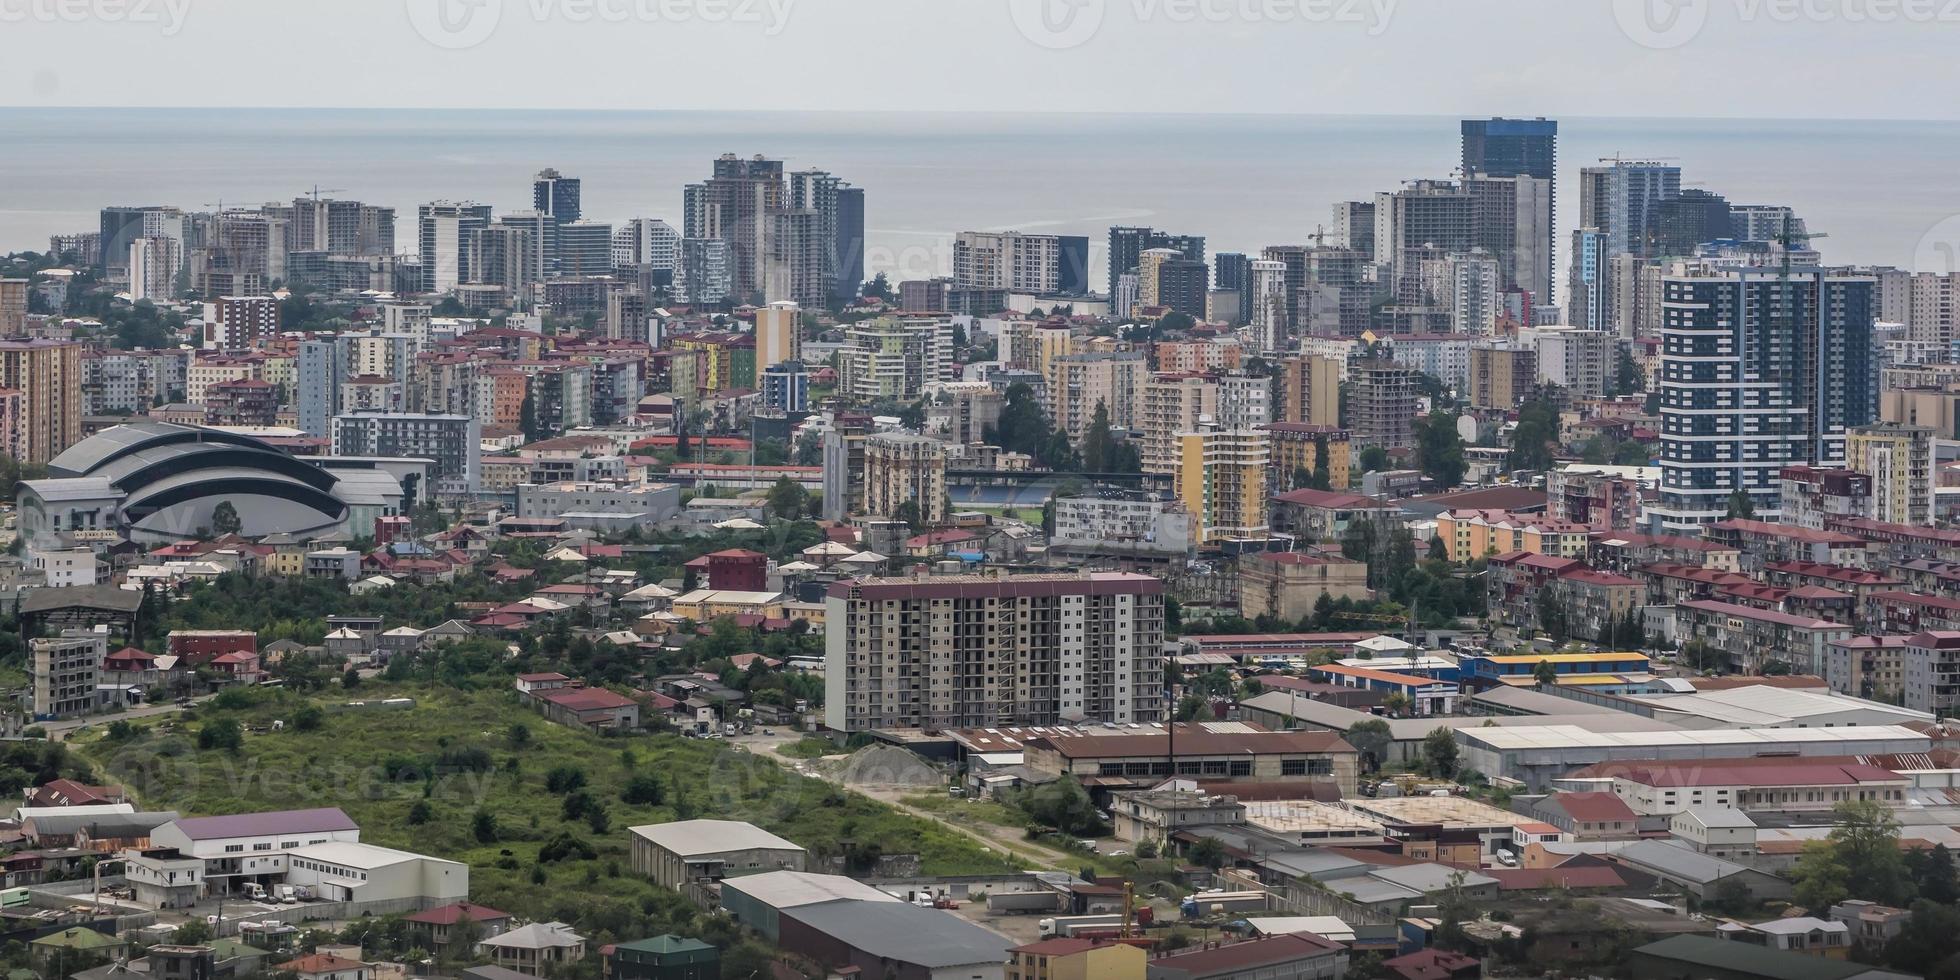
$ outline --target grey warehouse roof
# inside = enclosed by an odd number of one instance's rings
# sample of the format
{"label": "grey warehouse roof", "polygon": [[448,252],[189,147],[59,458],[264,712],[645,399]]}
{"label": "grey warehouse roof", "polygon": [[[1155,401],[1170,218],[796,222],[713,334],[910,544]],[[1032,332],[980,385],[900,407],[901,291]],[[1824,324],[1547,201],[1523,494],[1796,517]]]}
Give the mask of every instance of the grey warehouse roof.
{"label": "grey warehouse roof", "polygon": [[1006,950],[1014,944],[1004,937],[948,912],[905,904],[845,900],[789,910],[781,913],[849,946],[884,959],[936,969],[982,963],[999,964],[1007,958]]}

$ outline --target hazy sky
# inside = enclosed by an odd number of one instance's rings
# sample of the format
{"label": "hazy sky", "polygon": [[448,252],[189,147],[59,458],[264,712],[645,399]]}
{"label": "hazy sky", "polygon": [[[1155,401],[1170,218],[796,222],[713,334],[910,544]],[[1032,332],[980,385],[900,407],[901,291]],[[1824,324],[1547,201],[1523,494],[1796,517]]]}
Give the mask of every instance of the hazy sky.
{"label": "hazy sky", "polygon": [[0,0],[0,102],[11,105],[465,107],[662,109],[1132,111],[1955,118],[1960,0]]}

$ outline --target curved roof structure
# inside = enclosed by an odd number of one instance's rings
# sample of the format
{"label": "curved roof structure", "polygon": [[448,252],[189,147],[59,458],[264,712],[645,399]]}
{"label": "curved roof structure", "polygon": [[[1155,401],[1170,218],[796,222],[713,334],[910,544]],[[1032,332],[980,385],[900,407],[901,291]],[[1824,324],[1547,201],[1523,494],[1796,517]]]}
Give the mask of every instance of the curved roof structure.
{"label": "curved roof structure", "polygon": [[[353,505],[368,502],[349,498],[343,479],[332,471],[311,465],[250,436],[222,430],[160,422],[140,422],[108,429],[69,448],[49,463],[51,480],[36,482],[35,491],[59,494],[64,486],[91,487],[120,494],[122,519],[153,534],[182,535],[209,524],[212,509],[220,501],[233,501],[252,533],[303,533],[331,527],[347,519]],[[374,497],[373,489],[363,486],[359,497]]]}

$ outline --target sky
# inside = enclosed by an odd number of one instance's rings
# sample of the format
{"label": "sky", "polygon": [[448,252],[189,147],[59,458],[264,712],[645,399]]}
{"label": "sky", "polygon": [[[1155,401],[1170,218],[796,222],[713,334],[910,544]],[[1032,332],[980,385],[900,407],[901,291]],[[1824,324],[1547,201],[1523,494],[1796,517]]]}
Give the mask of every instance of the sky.
{"label": "sky", "polygon": [[16,106],[513,108],[881,111],[1162,112],[1942,119],[1958,118],[1960,0],[0,0],[0,104]]}

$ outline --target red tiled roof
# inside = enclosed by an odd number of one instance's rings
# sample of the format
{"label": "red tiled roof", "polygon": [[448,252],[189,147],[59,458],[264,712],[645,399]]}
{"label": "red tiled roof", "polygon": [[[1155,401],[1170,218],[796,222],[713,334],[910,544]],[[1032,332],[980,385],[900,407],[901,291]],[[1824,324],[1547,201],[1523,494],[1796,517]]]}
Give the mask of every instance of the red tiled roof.
{"label": "red tiled roof", "polygon": [[328,954],[315,953],[279,964],[275,969],[282,971],[303,974],[312,974],[359,970],[366,965],[358,961],[346,959]]}
{"label": "red tiled roof", "polygon": [[1566,792],[1553,794],[1546,802],[1555,804],[1576,820],[1591,822],[1636,820],[1636,816],[1627,804],[1611,792]]}
{"label": "red tiled roof", "polygon": [[1856,547],[1868,544],[1865,540],[1852,535],[1819,530],[1784,524],[1742,519],[1730,519],[1709,525],[1710,530],[1727,531],[1731,530],[1746,534],[1757,534],[1766,536],[1818,543]]}
{"label": "red tiled roof", "polygon": [[459,902],[406,916],[404,921],[430,925],[453,925],[465,918],[478,923],[499,921],[511,918],[510,914],[496,909],[467,902]]}
{"label": "red tiled roof", "polygon": [[1869,782],[1894,782],[1905,778],[1894,772],[1860,761],[1854,757],[1764,757],[1697,761],[1687,760],[1656,762],[1609,762],[1587,767],[1571,775],[1611,776],[1654,787],[1739,786],[1815,786],[1858,785]]}
{"label": "red tiled roof", "polygon": [[1257,967],[1327,955],[1344,949],[1339,944],[1310,933],[1294,933],[1274,937],[1213,947],[1198,947],[1176,952],[1149,960],[1151,966],[1198,976],[1250,970]]}
{"label": "red tiled roof", "polygon": [[1396,509],[1394,505],[1364,495],[1306,488],[1275,495],[1272,499],[1283,503],[1327,509],[1372,509],[1391,510]]}
{"label": "red tiled roof", "polygon": [[1447,980],[1461,972],[1476,971],[1480,974],[1480,961],[1467,955],[1445,950],[1428,948],[1382,961],[1380,966],[1390,974],[1408,980]]}
{"label": "red tiled roof", "polygon": [[540,699],[575,712],[615,709],[637,705],[636,701],[602,688],[579,688],[541,691],[535,695]]}
{"label": "red tiled roof", "polygon": [[1497,880],[1501,891],[1534,890],[1561,887],[1571,889],[1606,888],[1624,887],[1626,882],[1613,868],[1605,866],[1574,866],[1537,869],[1492,869],[1480,872]]}

